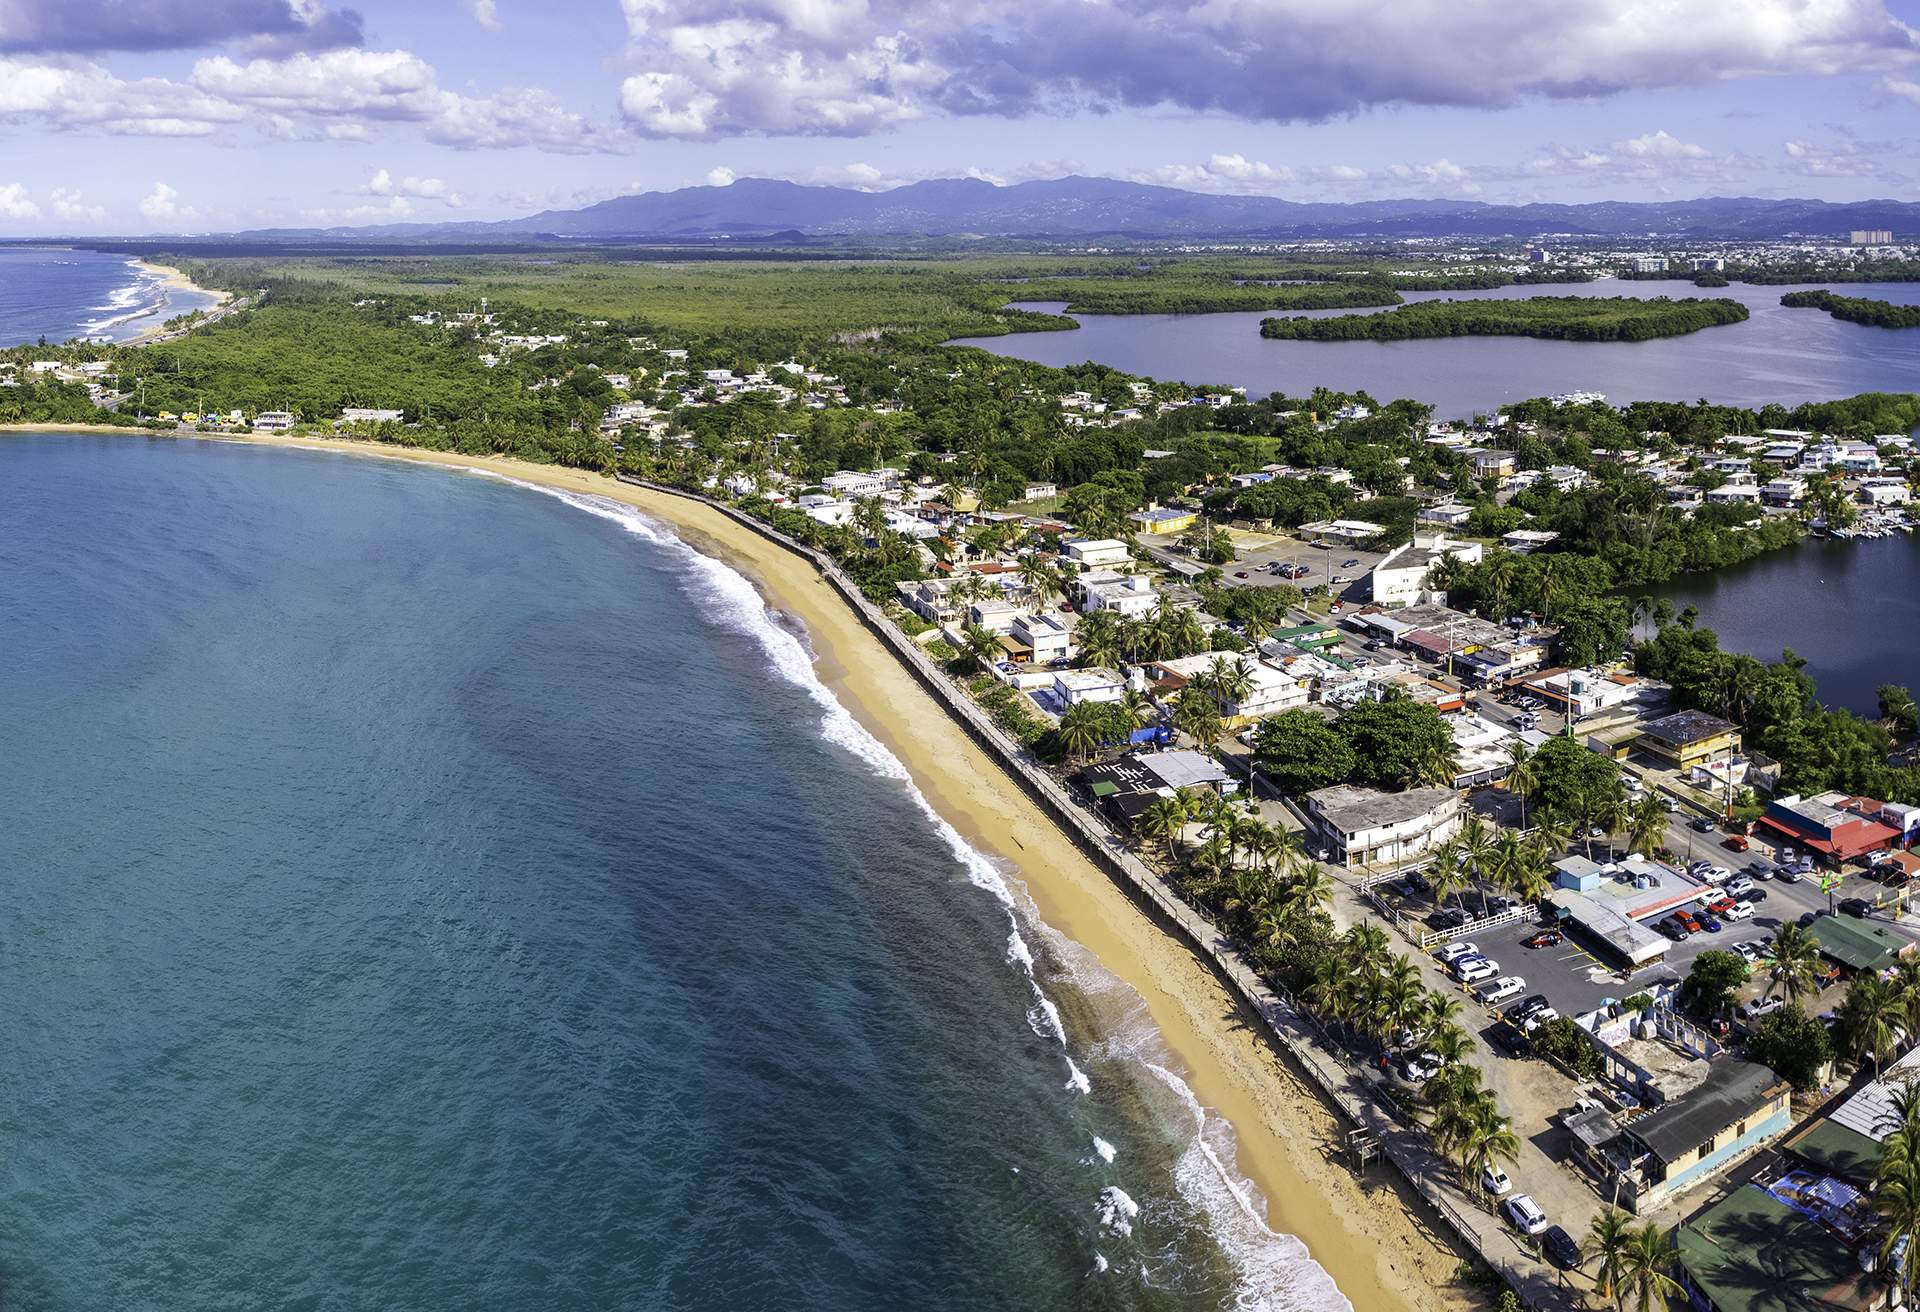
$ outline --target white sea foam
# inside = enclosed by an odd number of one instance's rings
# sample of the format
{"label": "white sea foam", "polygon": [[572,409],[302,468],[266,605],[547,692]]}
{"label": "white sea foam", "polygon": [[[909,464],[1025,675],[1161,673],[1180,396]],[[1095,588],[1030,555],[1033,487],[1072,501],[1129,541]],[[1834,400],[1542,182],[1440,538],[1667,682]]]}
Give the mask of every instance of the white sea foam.
{"label": "white sea foam", "polygon": [[1210,1117],[1186,1081],[1165,1066],[1148,1060],[1145,1067],[1177,1095],[1194,1118],[1194,1136],[1174,1166],[1175,1181],[1180,1193],[1206,1215],[1212,1236],[1234,1266],[1239,1279],[1235,1307],[1290,1312],[1352,1312],[1352,1305],[1298,1238],[1274,1231],[1265,1222],[1257,1191],[1225,1164],[1233,1152],[1231,1127],[1221,1118]]}
{"label": "white sea foam", "polygon": [[168,303],[163,279],[140,269],[137,261],[127,261],[128,267],[134,270],[134,281],[110,293],[107,303],[90,308],[107,316],[82,322],[81,327],[87,335],[107,333],[128,323],[160,313]]}
{"label": "white sea foam", "polygon": [[1116,1237],[1125,1237],[1132,1233],[1134,1219],[1139,1215],[1140,1207],[1120,1186],[1110,1185],[1102,1190],[1095,1205],[1096,1216],[1103,1230]]}
{"label": "white sea foam", "polygon": [[[1184,1079],[1157,1060],[1159,1040],[1136,993],[1100,967],[1081,946],[1029,913],[1027,918],[1079,988],[1116,997],[1139,1022],[1132,1034],[1116,1033],[1100,1047],[1137,1060],[1184,1103],[1194,1118],[1194,1136],[1174,1165],[1175,1186],[1183,1198],[1206,1217],[1211,1233],[1240,1277],[1234,1305],[1245,1312],[1353,1312],[1351,1304],[1297,1238],[1271,1230],[1264,1221],[1257,1191],[1226,1164],[1233,1154],[1232,1127],[1222,1118],[1209,1116]],[[954,855],[971,882],[1001,902],[1010,917],[1007,960],[1022,970],[1037,1000],[1027,1019],[1037,1035],[1067,1043],[1059,1011],[1036,978],[1033,953],[1021,932],[1021,904],[1011,883],[987,856],[970,846],[914,785],[904,765],[842,706],[815,673],[811,656],[798,636],[779,624],[751,582],[723,562],[699,552],[636,509],[611,500],[503,478],[589,512],[673,553],[701,585],[689,591],[711,621],[758,641],[777,674],[806,693],[820,709],[822,736],[866,764],[877,775],[898,781]],[[1108,1233],[1127,1236],[1141,1208],[1124,1190],[1112,1185],[1102,1191],[1095,1213]],[[1092,1082],[1070,1055],[1063,1054],[1069,1074],[1064,1088],[1086,1095]],[[1096,1137],[1095,1148],[1108,1161],[1112,1147]],[[1107,1270],[1107,1260],[1096,1251],[1096,1271]]]}
{"label": "white sea foam", "polygon": [[1110,1164],[1116,1159],[1116,1149],[1112,1144],[1096,1134],[1092,1139],[1093,1148],[1096,1155],[1103,1161]]}

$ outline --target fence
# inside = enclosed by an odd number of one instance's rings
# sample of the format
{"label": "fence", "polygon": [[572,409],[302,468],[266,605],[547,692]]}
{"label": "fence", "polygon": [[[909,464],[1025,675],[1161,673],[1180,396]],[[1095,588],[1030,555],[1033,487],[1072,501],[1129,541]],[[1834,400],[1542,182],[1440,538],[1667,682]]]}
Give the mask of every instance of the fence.
{"label": "fence", "polygon": [[[1498,1222],[1470,1219],[1448,1198],[1443,1166],[1420,1129],[1401,1120],[1396,1109],[1361,1082],[1362,1097],[1353,1092],[1356,1073],[1330,1050],[1324,1029],[1286,992],[1260,977],[1232,940],[1175,888],[1123,847],[1120,836],[1072,798],[1054,777],[1034,763],[1030,753],[996,725],[912,640],[886,618],[830,558],[721,501],[622,473],[620,480],[661,493],[699,502],[813,564],[863,621],[970,735],[1067,833],[1088,858],[1169,924],[1212,966],[1329,1105],[1338,1109],[1354,1127],[1372,1133],[1383,1154],[1465,1243],[1516,1290],[1526,1307],[1540,1310],[1574,1306],[1555,1282],[1553,1270],[1523,1251]],[[1512,1256],[1491,1246],[1502,1241],[1516,1248]]]}
{"label": "fence", "polygon": [[1424,950],[1429,950],[1435,945],[1498,928],[1523,920],[1532,920],[1539,915],[1537,907],[1523,904],[1508,911],[1489,916],[1452,929],[1423,931],[1419,938],[1419,946]]}

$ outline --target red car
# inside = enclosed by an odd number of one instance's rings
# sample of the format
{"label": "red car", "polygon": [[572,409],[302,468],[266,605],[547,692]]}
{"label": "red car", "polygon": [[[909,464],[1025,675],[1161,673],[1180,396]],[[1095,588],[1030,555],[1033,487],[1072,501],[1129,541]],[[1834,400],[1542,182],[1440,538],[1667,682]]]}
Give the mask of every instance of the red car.
{"label": "red car", "polygon": [[1746,852],[1749,848],[1749,842],[1746,837],[1738,835],[1732,835],[1723,840],[1723,845],[1729,849],[1738,852]]}
{"label": "red car", "polygon": [[1706,910],[1717,916],[1723,916],[1737,904],[1734,898],[1724,897],[1707,905]]}
{"label": "red car", "polygon": [[1682,909],[1674,912],[1673,917],[1690,935],[1700,933],[1704,930],[1701,922],[1691,911]]}
{"label": "red car", "polygon": [[1548,929],[1539,932],[1524,941],[1524,946],[1530,949],[1535,949],[1556,946],[1564,942],[1564,934],[1556,929]]}

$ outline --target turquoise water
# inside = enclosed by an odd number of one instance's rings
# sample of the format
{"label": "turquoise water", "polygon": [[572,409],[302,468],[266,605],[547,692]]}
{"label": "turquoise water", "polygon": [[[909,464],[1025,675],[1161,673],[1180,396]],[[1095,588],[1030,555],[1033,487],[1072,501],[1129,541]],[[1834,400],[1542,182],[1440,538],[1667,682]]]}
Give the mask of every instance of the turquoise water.
{"label": "turquoise water", "polygon": [[1131,994],[1025,912],[1015,872],[989,863],[928,811],[893,760],[814,681],[803,646],[738,576],[628,512],[473,476],[349,457],[132,438],[29,436],[0,439],[0,971],[0,1305],[8,1309],[235,1308],[1345,1308],[1298,1242],[1260,1228],[1233,1189],[1231,1131],[1191,1101]]}

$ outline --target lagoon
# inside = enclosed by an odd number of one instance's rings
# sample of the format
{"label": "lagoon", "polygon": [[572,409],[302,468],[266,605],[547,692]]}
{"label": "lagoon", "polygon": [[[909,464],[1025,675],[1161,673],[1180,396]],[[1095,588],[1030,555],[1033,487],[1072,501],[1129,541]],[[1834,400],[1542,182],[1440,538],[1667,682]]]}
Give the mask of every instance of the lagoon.
{"label": "lagoon", "polygon": [[[1406,397],[1433,405],[1440,417],[1467,417],[1517,400],[1578,390],[1600,391],[1616,404],[1634,400],[1708,401],[1751,407],[1828,400],[1873,390],[1920,391],[1920,335],[1841,322],[1822,312],[1780,307],[1782,294],[1825,284],[1697,289],[1689,282],[1605,280],[1574,286],[1517,286],[1480,291],[1403,293],[1408,302],[1438,299],[1515,299],[1541,295],[1731,297],[1750,308],[1749,320],[1680,337],[1635,343],[1582,343],[1511,337],[1450,338],[1387,342],[1311,342],[1262,339],[1258,325],[1271,311],[1186,315],[1075,315],[1078,330],[960,339],[956,343],[1056,367],[1092,361],[1144,376],[1242,388],[1255,399],[1276,391],[1303,397],[1318,385],[1341,391],[1365,391],[1383,401]],[[1920,305],[1920,283],[1864,283],[1839,286],[1846,295]],[[1064,304],[1022,302],[1022,308],[1060,313]],[[1380,311],[1306,311],[1307,317]]]}

